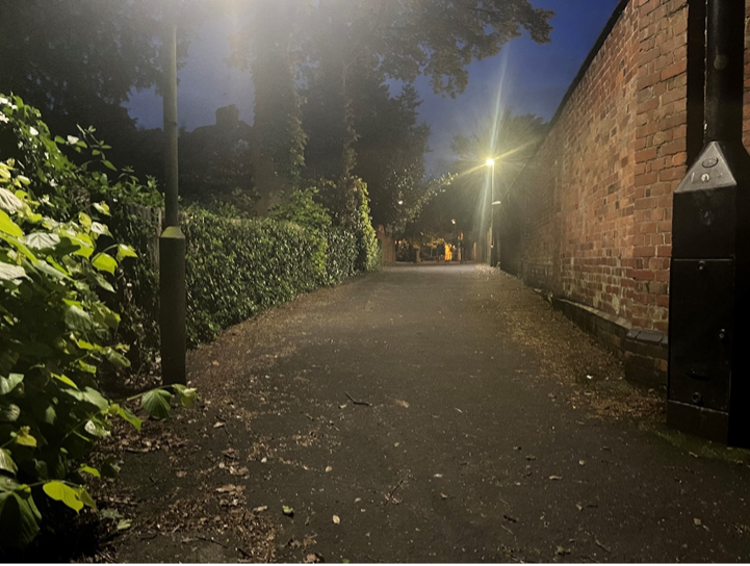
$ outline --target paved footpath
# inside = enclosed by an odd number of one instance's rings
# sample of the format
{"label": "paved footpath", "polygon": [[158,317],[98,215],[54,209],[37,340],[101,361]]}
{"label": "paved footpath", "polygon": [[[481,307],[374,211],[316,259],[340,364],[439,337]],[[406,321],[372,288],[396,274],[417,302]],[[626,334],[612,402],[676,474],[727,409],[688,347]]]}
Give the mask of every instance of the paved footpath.
{"label": "paved footpath", "polygon": [[509,275],[479,265],[402,265],[307,295],[225,332],[218,341],[189,354],[189,377],[205,397],[203,408],[180,411],[170,423],[151,423],[141,439],[133,437],[122,471],[124,511],[134,519],[133,526],[110,547],[118,561],[237,561],[248,560],[352,562],[609,562],[750,562],[750,472],[747,451],[728,450],[669,431],[663,424],[662,393],[640,391],[623,380],[621,366],[534,292]]}

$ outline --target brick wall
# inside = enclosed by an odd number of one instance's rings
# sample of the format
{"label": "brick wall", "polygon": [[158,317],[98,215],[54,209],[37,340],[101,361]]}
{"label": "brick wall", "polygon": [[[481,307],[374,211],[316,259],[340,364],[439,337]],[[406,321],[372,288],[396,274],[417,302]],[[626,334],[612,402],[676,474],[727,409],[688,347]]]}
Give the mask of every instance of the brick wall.
{"label": "brick wall", "polygon": [[[631,0],[620,5],[609,26],[558,111],[549,134],[503,200],[503,217],[507,225],[501,246],[501,262],[532,285],[550,290],[556,295],[618,317],[638,328],[667,331],[672,192],[686,172],[688,127],[687,88],[687,43],[688,13],[687,0]],[[750,138],[750,121],[744,125]]]}

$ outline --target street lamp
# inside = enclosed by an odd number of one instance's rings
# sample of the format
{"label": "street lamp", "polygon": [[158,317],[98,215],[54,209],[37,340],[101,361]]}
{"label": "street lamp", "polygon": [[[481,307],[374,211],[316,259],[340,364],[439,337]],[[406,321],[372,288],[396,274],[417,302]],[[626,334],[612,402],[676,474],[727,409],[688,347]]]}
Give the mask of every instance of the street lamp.
{"label": "street lamp", "polygon": [[495,206],[494,193],[495,161],[492,157],[486,160],[486,165],[491,168],[490,199],[490,225],[489,229],[490,233],[490,265],[493,267],[497,266],[497,248],[494,227]]}
{"label": "street lamp", "polygon": [[165,65],[163,103],[164,112],[165,160],[166,179],[165,186],[165,218],[166,226],[159,240],[160,313],[162,380],[163,384],[186,384],[186,304],[185,265],[186,245],[185,238],[179,226],[178,207],[178,173],[177,62],[177,37],[176,24],[172,23],[165,44],[164,61]]}

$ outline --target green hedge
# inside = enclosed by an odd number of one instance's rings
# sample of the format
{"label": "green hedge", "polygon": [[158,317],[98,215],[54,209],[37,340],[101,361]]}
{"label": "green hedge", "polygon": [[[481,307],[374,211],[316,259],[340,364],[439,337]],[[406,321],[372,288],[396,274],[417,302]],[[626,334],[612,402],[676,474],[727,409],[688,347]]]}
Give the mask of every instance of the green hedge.
{"label": "green hedge", "polygon": [[327,245],[326,268],[328,283],[334,285],[339,283],[348,277],[356,273],[356,261],[358,252],[356,235],[341,228],[331,228],[326,233]]}
{"label": "green hedge", "polygon": [[312,290],[321,283],[313,261],[314,243],[305,230],[295,224],[264,219],[225,218],[196,207],[191,207],[182,214],[182,225],[187,243],[186,271],[187,275],[187,331],[188,343],[193,346],[200,342],[213,339],[222,329],[239,322],[266,308],[292,299],[299,293]]}

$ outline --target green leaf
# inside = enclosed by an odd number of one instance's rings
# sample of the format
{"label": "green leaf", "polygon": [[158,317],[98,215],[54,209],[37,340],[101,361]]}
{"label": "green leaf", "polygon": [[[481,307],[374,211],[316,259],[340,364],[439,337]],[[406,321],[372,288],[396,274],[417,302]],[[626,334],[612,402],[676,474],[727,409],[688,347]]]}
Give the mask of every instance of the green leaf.
{"label": "green leaf", "polygon": [[99,270],[107,272],[114,275],[116,269],[118,264],[116,260],[112,257],[107,254],[103,253],[99,253],[93,258],[91,262],[94,267]]}
{"label": "green leaf", "polygon": [[125,530],[129,529],[132,525],[132,520],[128,519],[123,519],[118,522],[117,526],[117,530]]}
{"label": "green leaf", "polygon": [[130,361],[124,356],[111,348],[107,348],[105,352],[105,356],[110,363],[116,367],[122,369],[130,367]]}
{"label": "green leaf", "polygon": [[3,209],[7,212],[13,213],[24,208],[23,202],[16,195],[4,188],[0,188],[0,209]]}
{"label": "green leaf", "polygon": [[166,418],[170,417],[171,408],[170,404],[171,394],[165,390],[157,388],[144,393],[141,398],[141,406],[148,414],[157,419]]}
{"label": "green leaf", "polygon": [[21,266],[9,264],[0,261],[0,281],[11,281],[16,282],[20,279],[27,278],[25,269]]}
{"label": "green leaf", "polygon": [[129,423],[140,432],[141,430],[142,422],[140,418],[139,418],[128,409],[119,405],[116,405],[117,409],[117,414],[122,418]]}
{"label": "green leaf", "polygon": [[37,440],[34,436],[30,434],[30,428],[27,426],[23,426],[15,435],[15,443],[19,445],[33,448],[37,446]]}
{"label": "green leaf", "polygon": [[6,395],[12,391],[22,382],[24,378],[23,374],[11,373],[7,378],[0,376],[0,395]]}
{"label": "green leaf", "polygon": [[19,549],[28,546],[36,537],[40,530],[41,515],[35,505],[31,496],[16,491],[10,492],[0,492],[0,548]]}
{"label": "green leaf", "polygon": [[54,480],[44,484],[43,487],[44,492],[52,499],[61,502],[78,513],[84,506],[84,503],[81,501],[80,494],[77,490],[60,481]]}
{"label": "green leaf", "polygon": [[109,161],[107,160],[103,160],[102,163],[108,168],[114,171],[117,171],[116,167]]}
{"label": "green leaf", "polygon": [[100,478],[101,476],[100,471],[95,468],[94,468],[84,464],[80,466],[79,471],[82,472],[89,474],[95,477]]}
{"label": "green leaf", "polygon": [[93,273],[94,278],[97,284],[106,291],[114,293],[114,288],[101,274],[97,273]]}
{"label": "green leaf", "polygon": [[122,519],[123,515],[116,510],[112,509],[104,509],[100,511],[101,518],[110,519]]}
{"label": "green leaf", "polygon": [[104,225],[98,222],[93,222],[90,227],[90,231],[98,235],[106,235],[111,236],[109,229]]}
{"label": "green leaf", "polygon": [[36,250],[53,250],[60,242],[60,237],[55,234],[51,234],[42,232],[35,232],[25,236],[24,241],[29,248]]}
{"label": "green leaf", "polygon": [[103,422],[96,418],[92,418],[87,421],[84,426],[84,430],[91,435],[99,438],[103,438],[109,436],[110,432],[106,426]]}
{"label": "green leaf", "polygon": [[23,238],[24,234],[20,227],[11,220],[7,213],[0,209],[0,231],[15,237],[19,238]]}
{"label": "green leaf", "polygon": [[69,306],[64,315],[64,320],[69,329],[80,332],[87,332],[94,329],[95,325],[89,313],[76,306]]}
{"label": "green leaf", "polygon": [[177,392],[181,403],[184,407],[189,408],[193,405],[197,395],[197,390],[194,388],[189,388],[183,385],[179,384],[175,384],[171,387]]}
{"label": "green leaf", "polygon": [[79,222],[84,228],[89,229],[92,224],[92,220],[91,218],[88,214],[81,212],[79,214]]}
{"label": "green leaf", "polygon": [[50,265],[45,261],[37,261],[32,265],[33,269],[43,274],[51,277],[55,279],[65,279],[67,276],[63,273],[54,267]]}
{"label": "green leaf", "polygon": [[84,486],[80,486],[78,489],[80,499],[83,504],[95,510],[98,510],[95,502]]}
{"label": "green leaf", "polygon": [[52,373],[52,377],[71,387],[75,389],[79,389],[77,385],[71,379],[64,375],[60,375]]}
{"label": "green leaf", "polygon": [[11,456],[11,453],[6,449],[0,447],[0,469],[10,473],[15,476],[17,472],[17,467]]}
{"label": "green leaf", "polygon": [[15,404],[0,400],[0,422],[15,422],[21,414],[21,410],[19,406]]}
{"label": "green leaf", "polygon": [[0,238],[8,243],[15,248],[20,252],[32,263],[36,263],[38,260],[36,256],[24,243],[21,239],[16,237],[10,236],[4,233],[0,233]]}
{"label": "green leaf", "polygon": [[86,402],[94,406],[102,412],[107,411],[109,403],[98,391],[90,387],[86,387],[84,391],[80,391],[72,389],[63,389],[62,391],[76,400]]}
{"label": "green leaf", "polygon": [[93,203],[92,205],[96,210],[102,214],[109,216],[110,215],[110,211],[109,207],[106,203],[102,202],[100,203]]}
{"label": "green leaf", "polygon": [[117,261],[121,261],[127,257],[138,257],[137,254],[132,247],[124,244],[119,244],[116,257]]}

